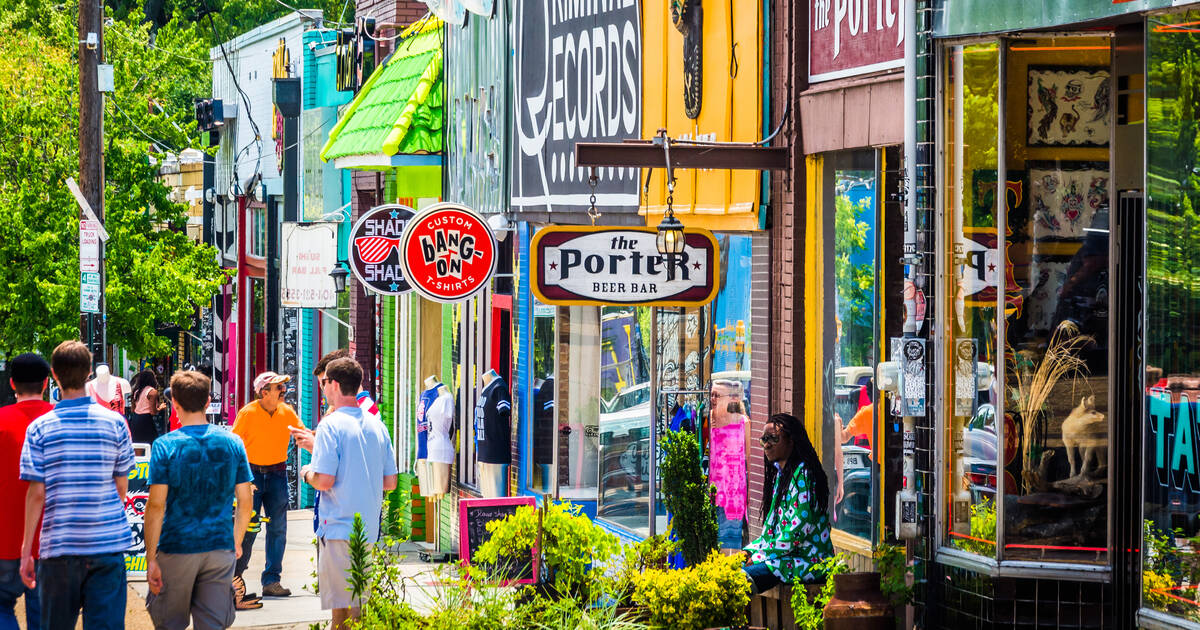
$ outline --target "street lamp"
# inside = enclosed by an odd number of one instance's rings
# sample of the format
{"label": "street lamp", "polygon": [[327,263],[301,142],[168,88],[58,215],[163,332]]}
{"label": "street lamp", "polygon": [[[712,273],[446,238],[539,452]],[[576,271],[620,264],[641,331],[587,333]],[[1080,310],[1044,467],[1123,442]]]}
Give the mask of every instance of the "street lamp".
{"label": "street lamp", "polygon": [[335,292],[339,294],[345,292],[347,278],[351,273],[343,266],[341,262],[337,262],[328,275],[333,278],[335,288]]}
{"label": "street lamp", "polygon": [[672,209],[669,206],[667,212],[657,228],[657,238],[656,243],[658,252],[666,258],[667,266],[667,281],[675,280],[675,263],[676,257],[684,252],[685,240],[683,224],[675,217]]}

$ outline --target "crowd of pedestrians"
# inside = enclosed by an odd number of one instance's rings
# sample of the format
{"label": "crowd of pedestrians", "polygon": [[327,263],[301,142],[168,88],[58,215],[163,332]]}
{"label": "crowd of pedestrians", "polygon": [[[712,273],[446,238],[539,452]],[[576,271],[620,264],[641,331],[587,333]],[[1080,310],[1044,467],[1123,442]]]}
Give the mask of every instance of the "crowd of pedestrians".
{"label": "crowd of pedestrians", "polygon": [[[318,586],[323,609],[331,610],[334,630],[341,630],[359,611],[348,590],[349,539],[355,515],[362,516],[369,540],[377,540],[383,495],[397,486],[397,468],[390,440],[373,401],[362,390],[363,369],[343,349],[324,356],[314,370],[328,409],[315,431],[305,427],[283,397],[290,377],[266,371],[252,381],[257,398],[238,412],[231,430],[208,422],[211,379],[193,369],[177,372],[162,392],[153,371],[135,375],[131,419],[97,402],[86,387],[93,370],[93,355],[81,341],[65,341],[56,347],[49,360],[29,352],[8,361],[9,382],[17,403],[0,408],[0,509],[15,517],[0,522],[0,630],[18,629],[15,606],[23,596],[27,629],[72,630],[82,614],[83,630],[124,629],[127,593],[125,556],[134,541],[124,508],[136,441],[151,442],[144,530],[148,595],[145,606],[156,629],[228,629],[239,609],[262,607],[259,595],[246,592],[243,577],[259,525],[266,528],[266,557],[261,582],[263,596],[286,597],[292,593],[280,584],[287,523],[286,459],[290,440],[313,455],[301,472],[302,480],[317,490],[314,527],[318,540]],[[58,403],[45,401],[50,378],[59,386]],[[169,409],[171,425],[158,430],[153,419]]]}

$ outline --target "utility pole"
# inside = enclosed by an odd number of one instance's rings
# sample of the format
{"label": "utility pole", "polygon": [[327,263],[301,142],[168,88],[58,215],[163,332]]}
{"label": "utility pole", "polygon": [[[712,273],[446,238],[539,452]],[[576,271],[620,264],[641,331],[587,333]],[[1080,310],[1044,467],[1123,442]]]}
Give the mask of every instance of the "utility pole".
{"label": "utility pole", "polygon": [[[79,142],[80,169],[79,186],[83,195],[102,224],[104,220],[104,176],[103,131],[104,98],[99,88],[98,66],[103,58],[103,0],[80,0],[78,21],[79,41],[79,85],[80,89]],[[85,313],[86,323],[82,331],[97,363],[107,361],[105,278],[105,243],[100,243],[100,313]]]}

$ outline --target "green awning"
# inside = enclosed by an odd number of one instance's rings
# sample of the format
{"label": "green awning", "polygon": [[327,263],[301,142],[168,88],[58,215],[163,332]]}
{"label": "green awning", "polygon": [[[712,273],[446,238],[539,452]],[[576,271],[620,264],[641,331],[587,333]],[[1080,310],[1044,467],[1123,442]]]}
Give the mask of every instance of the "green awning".
{"label": "green awning", "polygon": [[333,129],[320,155],[322,160],[346,168],[377,168],[402,165],[440,163],[440,158],[433,155],[441,153],[443,133],[443,32],[441,20],[431,17],[411,27],[397,43],[396,50],[385,63],[376,69]]}

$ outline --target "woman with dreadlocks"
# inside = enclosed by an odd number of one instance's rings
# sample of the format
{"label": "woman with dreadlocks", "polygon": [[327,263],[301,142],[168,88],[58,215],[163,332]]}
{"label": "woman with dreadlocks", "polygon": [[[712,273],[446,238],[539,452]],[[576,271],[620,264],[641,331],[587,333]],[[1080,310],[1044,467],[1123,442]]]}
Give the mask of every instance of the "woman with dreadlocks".
{"label": "woman with dreadlocks", "polygon": [[744,549],[750,554],[744,569],[755,593],[761,593],[781,583],[809,583],[819,581],[825,577],[814,566],[833,555],[828,514],[829,484],[820,461],[801,422],[789,413],[772,415],[760,440],[763,446],[766,463],[762,503],[763,529],[761,535]]}

